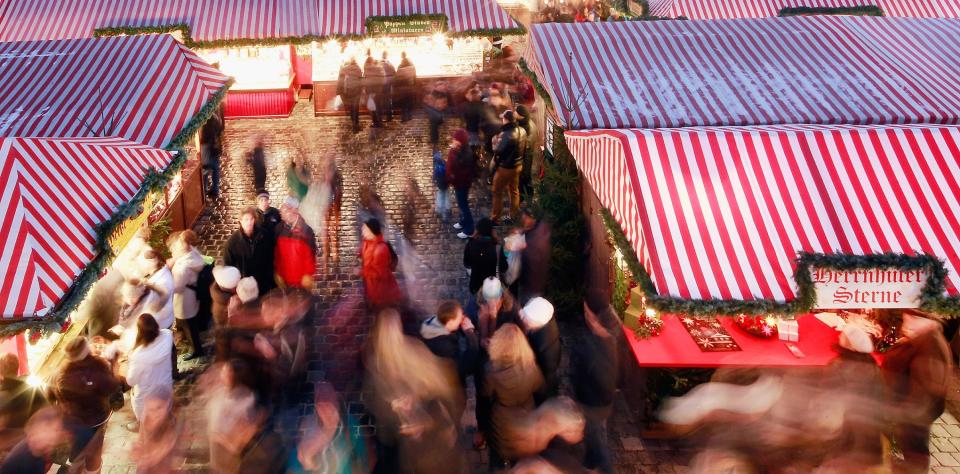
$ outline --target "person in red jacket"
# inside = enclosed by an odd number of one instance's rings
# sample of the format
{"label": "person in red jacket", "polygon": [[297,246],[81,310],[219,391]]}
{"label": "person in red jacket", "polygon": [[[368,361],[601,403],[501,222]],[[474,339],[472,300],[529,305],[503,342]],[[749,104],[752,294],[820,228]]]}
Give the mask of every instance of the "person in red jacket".
{"label": "person in red jacket", "polygon": [[452,135],[452,139],[449,150],[445,170],[448,184],[454,188],[458,207],[460,211],[459,221],[453,227],[460,232],[456,235],[461,239],[466,239],[473,235],[475,228],[469,202],[469,192],[478,171],[474,155],[469,145],[469,133],[463,129],[458,129]]}
{"label": "person in red jacket", "polygon": [[282,287],[297,287],[310,290],[313,286],[313,278],[316,271],[316,256],[317,248],[315,235],[313,229],[304,221],[299,212],[299,201],[289,196],[281,207],[281,221],[276,230],[276,235],[274,267],[278,284]]}
{"label": "person in red jacket", "polygon": [[381,224],[377,219],[369,219],[363,225],[361,229],[363,240],[359,255],[361,266],[359,273],[364,282],[365,294],[369,305],[375,307],[389,306],[400,302],[403,297],[401,290],[393,272],[396,266],[397,258],[393,248],[383,239]]}

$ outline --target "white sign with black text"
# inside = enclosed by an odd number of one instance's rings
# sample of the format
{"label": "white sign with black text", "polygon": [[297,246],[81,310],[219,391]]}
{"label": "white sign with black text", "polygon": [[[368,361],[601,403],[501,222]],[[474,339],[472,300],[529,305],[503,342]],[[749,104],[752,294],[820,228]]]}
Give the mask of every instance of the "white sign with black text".
{"label": "white sign with black text", "polygon": [[919,298],[928,276],[924,270],[871,269],[839,270],[824,268],[811,268],[811,275],[816,293],[816,309],[893,308],[918,308],[920,303]]}

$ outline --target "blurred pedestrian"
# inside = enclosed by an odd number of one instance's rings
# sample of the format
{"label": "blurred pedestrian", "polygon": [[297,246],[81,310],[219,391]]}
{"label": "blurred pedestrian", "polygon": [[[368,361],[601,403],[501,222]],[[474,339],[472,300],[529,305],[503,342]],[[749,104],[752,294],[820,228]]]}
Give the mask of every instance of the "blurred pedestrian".
{"label": "blurred pedestrian", "polygon": [[367,57],[364,63],[363,70],[363,84],[367,97],[366,106],[371,115],[373,122],[371,126],[375,128],[383,127],[382,118],[385,111],[381,109],[383,105],[383,91],[385,80],[385,73],[383,65],[378,61],[372,57],[370,50],[367,50]]}
{"label": "blurred pedestrian", "polygon": [[153,250],[147,250],[143,254],[145,268],[150,269],[149,277],[142,283],[150,290],[146,295],[145,308],[154,309],[150,314],[155,318],[161,329],[171,329],[175,321],[174,306],[174,281],[171,269],[159,258],[159,254]]}
{"label": "blurred pedestrian", "polygon": [[199,312],[197,281],[199,273],[204,268],[205,264],[203,257],[196,248],[197,236],[193,231],[188,229],[172,235],[168,242],[172,257],[168,263],[172,271],[174,283],[174,314],[176,321],[176,326],[185,339],[190,339],[192,351],[185,356],[184,360],[190,360],[202,356],[203,352],[202,342],[200,336],[202,321],[197,316]]}
{"label": "blurred pedestrian", "polygon": [[489,361],[485,370],[481,396],[490,399],[491,408],[489,420],[478,418],[478,423],[486,434],[486,438],[490,443],[490,461],[491,469],[501,469],[511,453],[515,444],[521,441],[512,437],[516,432],[512,425],[517,418],[525,416],[534,406],[534,392],[538,391],[543,384],[543,377],[537,365],[535,357],[521,329],[513,324],[505,324],[495,332],[489,343]]}
{"label": "blurred pedestrian", "polygon": [[513,219],[519,219],[519,174],[522,168],[522,159],[526,143],[525,131],[517,125],[514,111],[508,110],[501,114],[502,126],[501,133],[493,139],[494,155],[493,178],[493,199],[491,217],[497,225],[499,225],[503,207],[503,200],[506,194],[510,201],[510,218],[503,220],[504,224],[509,225]]}
{"label": "blurred pedestrian", "polygon": [[216,473],[234,473],[238,471],[241,459],[239,454],[243,446],[235,437],[243,424],[242,418],[254,416],[256,409],[254,393],[244,383],[244,379],[248,374],[248,368],[244,362],[237,360],[230,360],[229,362],[211,367],[198,387],[201,391],[201,398],[206,401],[205,411],[210,453],[210,471]]}
{"label": "blurred pedestrian", "polygon": [[213,269],[214,280],[209,289],[211,295],[212,305],[211,312],[215,327],[215,350],[216,360],[222,361],[229,351],[228,324],[228,310],[231,300],[235,296],[237,286],[241,278],[241,274],[235,267],[227,266],[218,266]]}
{"label": "blurred pedestrian", "polygon": [[372,185],[365,183],[360,185],[359,194],[359,200],[357,208],[357,216],[356,227],[358,240],[363,240],[362,231],[363,226],[369,219],[376,219],[381,225],[382,233],[385,239],[390,235],[385,206],[381,197],[377,194]]}
{"label": "blurred pedestrian", "polygon": [[524,135],[526,142],[523,147],[522,156],[522,165],[520,173],[520,188],[521,200],[525,203],[529,202],[533,197],[533,172],[535,157],[538,153],[536,145],[538,138],[538,132],[536,124],[532,119],[531,112],[526,105],[517,105],[516,111],[518,120],[518,126],[524,130]]}
{"label": "blurred pedestrian", "polygon": [[595,311],[584,301],[584,319],[587,330],[577,344],[573,345],[570,359],[573,367],[571,384],[574,390],[574,395],[585,417],[584,443],[585,447],[584,466],[602,473],[613,473],[613,456],[608,446],[607,433],[607,420],[612,412],[614,399],[619,382],[619,355],[616,335],[607,328],[616,321],[616,311],[607,303],[594,303]]}
{"label": "blurred pedestrian", "polygon": [[551,398],[535,410],[514,410],[511,417],[502,420],[497,440],[498,454],[504,461],[514,461],[544,453],[555,439],[569,446],[582,442],[584,434],[585,420],[576,403],[566,397]]}
{"label": "blurred pedestrian", "polygon": [[363,88],[363,73],[355,58],[350,58],[340,69],[338,77],[337,88],[337,92],[351,120],[353,127],[353,133],[360,132],[359,113],[360,101]]}
{"label": "blurred pedestrian", "polygon": [[161,390],[154,390],[146,396],[143,406],[143,414],[138,437],[131,449],[131,458],[136,461],[138,474],[164,474],[176,472],[183,461],[183,457],[180,451],[181,443],[184,427],[182,420],[176,418],[173,408],[173,391]]}
{"label": "blurred pedestrian", "polygon": [[472,80],[468,85],[464,93],[464,102],[462,110],[462,116],[464,123],[465,129],[468,135],[468,143],[471,150],[477,153],[482,143],[481,135],[488,116],[493,112],[488,110],[490,106],[482,100],[482,91],[478,82]]}
{"label": "blurred pedestrian", "polygon": [[459,129],[452,134],[452,138],[448,152],[445,170],[448,183],[453,186],[459,211],[459,221],[453,225],[454,229],[459,230],[458,238],[465,239],[474,234],[474,221],[470,208],[469,195],[470,189],[477,175],[477,166],[474,155],[468,145],[468,136],[466,130]]}
{"label": "blurred pedestrian", "polygon": [[483,282],[481,289],[476,294],[476,303],[478,307],[479,332],[481,339],[481,346],[487,349],[491,336],[502,326],[509,323],[520,325],[519,314],[519,307],[511,294],[496,277],[488,277]]}
{"label": "blurred pedestrian", "polygon": [[161,329],[154,318],[147,314],[141,314],[137,321],[137,334],[134,346],[129,356],[126,378],[126,383],[133,387],[131,399],[132,406],[137,422],[126,425],[128,429],[135,432],[140,428],[138,422],[142,422],[144,403],[148,395],[156,391],[172,391],[173,380],[172,373],[172,368],[169,362],[173,345],[172,333],[167,329]]}
{"label": "blurred pedestrian", "polygon": [[281,207],[282,223],[277,232],[274,262],[274,267],[277,277],[277,283],[285,287],[312,289],[314,281],[313,279],[316,272],[316,260],[317,244],[314,232],[299,214],[300,201],[289,196]]}
{"label": "blurred pedestrian", "polygon": [[390,244],[383,239],[381,224],[377,219],[369,219],[362,227],[363,240],[359,254],[361,267],[358,272],[363,279],[367,304],[374,307],[387,306],[399,303],[403,298],[399,285],[393,272],[397,269],[398,256]]}
{"label": "blurred pedestrian", "polygon": [[544,295],[548,281],[548,276],[550,271],[551,239],[551,232],[550,225],[535,217],[531,208],[523,208],[521,220],[526,247],[521,254],[521,266],[519,280],[519,298],[522,304],[534,297]]}
{"label": "blurred pedestrian", "polygon": [[253,148],[247,154],[247,161],[250,165],[252,169],[253,179],[253,185],[255,193],[261,193],[265,191],[266,187],[266,177],[267,171],[264,147],[264,138],[258,135],[255,139]]}
{"label": "blurred pedestrian", "polygon": [[510,290],[514,295],[518,294],[519,286],[519,279],[522,267],[522,256],[523,252],[526,247],[526,241],[525,236],[521,228],[514,227],[504,239],[502,254],[506,262],[506,268],[501,275],[503,282]]}
{"label": "blurred pedestrian", "polygon": [[[303,471],[321,474],[351,474],[355,472],[369,472],[364,442],[358,434],[357,427],[349,414],[344,417],[340,399],[331,384],[322,382],[316,385],[314,408],[316,416],[305,418],[301,424],[301,430],[304,434],[297,448],[297,459]],[[295,468],[294,472],[301,472]]]}
{"label": "blurred pedestrian", "polygon": [[[224,265],[234,267],[239,270],[241,277],[253,276],[257,281],[258,287],[264,291],[268,291],[276,286],[274,275],[274,264],[275,246],[274,231],[268,231],[260,219],[258,209],[251,207],[245,207],[239,215],[239,228],[232,233],[223,248],[223,259]],[[266,217],[272,208],[268,207],[264,213]],[[269,197],[266,204],[269,205]]]}
{"label": "blurred pedestrian", "polygon": [[417,92],[417,79],[415,66],[408,58],[406,52],[401,52],[401,60],[397,69],[393,87],[394,95],[399,102],[401,113],[401,121],[404,122],[411,120],[413,110],[415,105]]}
{"label": "blurred pedestrian", "polygon": [[69,458],[75,462],[81,462],[86,472],[97,472],[101,468],[103,443],[106,424],[112,411],[122,408],[123,398],[120,381],[114,374],[109,363],[102,358],[93,354],[85,338],[79,337],[68,343],[65,349],[67,361],[52,381],[49,390],[48,397],[60,410],[64,417],[64,426],[73,439]]}
{"label": "blurred pedestrian", "polygon": [[465,387],[466,377],[473,374],[479,351],[479,344],[477,332],[470,319],[466,318],[459,303],[453,300],[444,300],[438,306],[436,314],[424,320],[420,329],[420,335],[425,344],[434,355],[453,361],[457,368],[461,384]]}
{"label": "blurred pedestrian", "polygon": [[291,161],[286,173],[286,181],[289,194],[298,200],[302,200],[308,191],[309,185],[311,181],[310,174],[306,167],[306,162],[302,159],[299,166],[296,161]]}
{"label": "blurred pedestrian", "polygon": [[382,54],[381,64],[384,71],[384,83],[382,91],[380,95],[384,119],[388,122],[392,121],[393,117],[393,89],[395,78],[397,72],[393,65],[389,60],[388,54],[385,50]]}
{"label": "blurred pedestrian", "polygon": [[48,404],[45,395],[39,387],[35,387],[26,382],[25,377],[19,376],[20,361],[14,353],[5,353],[0,358],[0,412],[0,436],[4,442],[3,446],[7,447],[11,444],[5,442],[19,437],[27,422],[34,413]]}
{"label": "blurred pedestrian", "polygon": [[326,170],[324,177],[328,184],[329,194],[329,203],[326,209],[324,232],[322,236],[323,274],[327,274],[329,262],[332,258],[334,265],[339,267],[340,257],[340,243],[339,234],[344,187],[342,175],[337,165],[335,158],[331,156],[326,163]]}
{"label": "blurred pedestrian", "polygon": [[944,411],[948,383],[952,368],[952,357],[938,322],[918,315],[903,313],[900,339],[884,353],[883,372],[890,410],[895,426],[895,439],[904,459],[896,468],[902,472],[928,472],[930,460],[929,443],[931,425]]}
{"label": "blurred pedestrian", "polygon": [[556,396],[559,392],[559,369],[561,358],[560,332],[554,314],[554,306],[541,296],[528,301],[520,311],[520,320],[528,341],[535,355],[537,363],[544,378],[544,383],[541,389],[535,394],[538,405],[549,398]]}
{"label": "blurred pedestrian", "polygon": [[222,134],[224,129],[223,116],[219,113],[213,113],[202,126],[199,134],[201,162],[204,176],[209,175],[210,181],[210,187],[206,185],[206,177],[204,180],[204,186],[207,196],[214,198],[218,197],[220,190],[221,168],[222,142]]}
{"label": "blurred pedestrian", "polygon": [[506,268],[505,259],[499,257],[499,243],[494,235],[493,222],[487,218],[481,218],[477,225],[476,233],[471,236],[464,248],[463,263],[469,274],[468,292],[472,299],[467,303],[467,313],[477,323],[477,306],[473,297],[480,289],[486,279],[493,276],[499,280],[500,271]]}
{"label": "blurred pedestrian", "polygon": [[55,408],[47,407],[35,412],[24,425],[25,437],[8,452],[0,465],[0,474],[44,474],[49,471],[54,461],[54,455],[58,448],[65,444],[69,443],[69,433],[65,430],[63,420],[59,412]]}
{"label": "blurred pedestrian", "polygon": [[285,291],[277,290],[264,297],[260,310],[264,325],[253,338],[253,348],[256,350],[261,372],[269,377],[271,401],[280,402],[287,401],[305,379],[307,364],[307,356],[310,352],[308,341],[303,322],[312,302],[309,293],[299,289]]}
{"label": "blurred pedestrian", "polygon": [[450,102],[449,93],[446,83],[442,81],[437,81],[432,84],[430,90],[424,97],[423,101],[425,110],[427,114],[429,122],[429,137],[430,143],[435,149],[439,144],[439,131],[440,127],[444,121]]}
{"label": "blurred pedestrian", "polygon": [[239,447],[239,463],[238,474],[281,474],[286,472],[287,450],[281,437],[274,429],[268,413],[263,408],[239,418],[239,425],[237,430],[234,434],[235,446]]}
{"label": "blurred pedestrian", "polygon": [[449,184],[446,171],[446,161],[442,152],[438,150],[433,152],[433,171],[432,180],[435,187],[434,212],[442,219],[446,222],[451,216],[451,207],[449,195]]}

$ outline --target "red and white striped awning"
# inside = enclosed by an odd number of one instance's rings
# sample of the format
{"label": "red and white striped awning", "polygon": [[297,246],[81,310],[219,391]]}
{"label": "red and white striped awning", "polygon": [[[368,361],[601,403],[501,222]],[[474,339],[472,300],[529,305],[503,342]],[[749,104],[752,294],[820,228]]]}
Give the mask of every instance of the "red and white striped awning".
{"label": "red and white striped awning", "polygon": [[119,205],[129,202],[136,194],[148,169],[164,170],[171,162],[173,153],[117,138],[80,138],[58,139],[0,137],[0,204],[6,211],[0,222],[0,276],[0,319],[15,319],[43,315],[56,306],[80,274],[95,259],[96,225],[111,217]]}
{"label": "red and white striped awning", "polygon": [[516,29],[519,24],[494,0],[98,0],[11,0],[0,3],[0,8],[5,9],[0,17],[0,41],[13,41],[90,38],[99,27],[152,27],[185,24],[191,28],[191,40],[202,43],[229,40],[251,40],[336,35],[361,35],[365,33],[365,21],[368,16],[394,16],[424,14],[446,14],[451,32],[462,32]]}
{"label": "red and white striped awning", "polygon": [[0,124],[0,136],[66,137],[117,136],[156,147],[165,147],[221,88],[227,85],[229,79],[167,34],[91,39],[0,43]]}
{"label": "red and white striped awning", "polygon": [[787,123],[850,124],[905,123],[957,123],[960,116],[960,23],[955,20],[825,16],[742,20],[621,22],[533,25],[525,59],[549,94],[554,106],[567,129],[620,128],[647,128],[726,125],[753,125]]}
{"label": "red and white striped awning", "polygon": [[621,225],[660,294],[689,299],[759,299],[792,300],[796,294],[793,273],[797,251],[856,254],[925,252],[943,259],[948,270],[947,292],[952,296],[960,293],[960,127],[931,125],[849,126],[782,125],[778,126],[566,131],[566,140],[580,168],[602,202]]}
{"label": "red and white striped awning", "polygon": [[422,14],[443,14],[447,16],[449,31],[458,33],[487,30],[508,30],[518,28],[518,23],[494,0],[319,0],[320,22],[320,35],[364,35],[366,31],[365,21],[368,17],[383,16],[404,16]]}
{"label": "red and white striped awning", "polygon": [[682,16],[692,20],[713,19],[760,18],[777,16],[784,8],[803,7],[822,7],[831,8],[877,6],[882,10],[885,16],[896,17],[960,18],[960,1],[954,0],[650,0],[648,4],[650,9],[650,15],[673,18]]}

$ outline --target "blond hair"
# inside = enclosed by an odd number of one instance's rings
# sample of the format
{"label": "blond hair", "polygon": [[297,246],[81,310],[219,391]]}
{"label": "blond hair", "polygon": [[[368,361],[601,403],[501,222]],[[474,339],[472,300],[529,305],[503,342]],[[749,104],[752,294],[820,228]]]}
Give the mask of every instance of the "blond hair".
{"label": "blond hair", "polygon": [[525,336],[520,328],[511,322],[498,328],[490,339],[489,354],[491,364],[495,369],[499,369],[516,366],[522,369],[537,368],[535,356]]}

